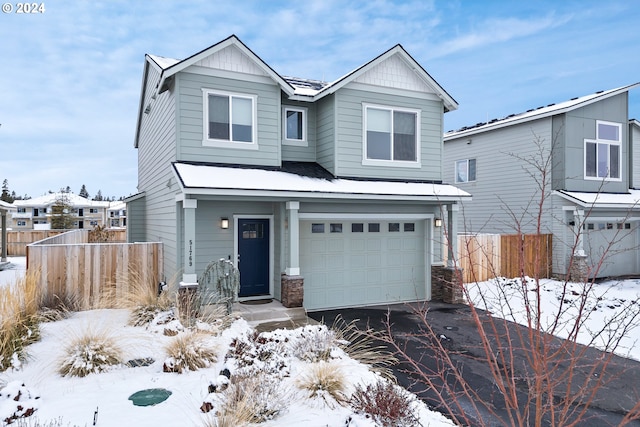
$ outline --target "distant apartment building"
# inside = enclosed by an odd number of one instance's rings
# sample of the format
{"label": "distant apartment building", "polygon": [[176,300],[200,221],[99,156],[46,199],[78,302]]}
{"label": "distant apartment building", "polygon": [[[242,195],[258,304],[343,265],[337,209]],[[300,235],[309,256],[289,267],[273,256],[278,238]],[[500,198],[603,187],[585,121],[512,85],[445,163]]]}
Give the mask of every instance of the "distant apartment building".
{"label": "distant apartment building", "polygon": [[96,201],[90,200],[72,193],[52,193],[26,200],[15,200],[13,206],[17,209],[11,213],[11,218],[8,226],[14,230],[26,230],[30,229],[43,230],[52,229],[52,220],[56,211],[56,206],[65,205],[64,213],[70,219],[68,228],[75,229],[91,229],[97,226],[116,227],[126,227],[126,211],[124,202]]}

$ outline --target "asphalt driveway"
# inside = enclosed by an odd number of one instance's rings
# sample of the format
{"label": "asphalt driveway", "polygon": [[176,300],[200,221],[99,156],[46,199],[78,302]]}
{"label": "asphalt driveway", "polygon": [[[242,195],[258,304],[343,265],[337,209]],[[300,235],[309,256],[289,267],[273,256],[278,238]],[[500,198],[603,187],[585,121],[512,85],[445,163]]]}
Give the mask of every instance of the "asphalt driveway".
{"label": "asphalt driveway", "polygon": [[[507,420],[507,413],[504,409],[504,403],[496,389],[487,364],[482,362],[482,351],[479,347],[478,333],[471,317],[469,306],[463,305],[453,305],[435,301],[429,303],[427,319],[436,334],[445,341],[450,357],[461,367],[466,380],[480,395],[489,397],[497,417],[486,411],[474,412],[470,401],[463,401],[462,405],[467,415],[484,420],[486,425],[505,425],[501,420]],[[408,353],[416,360],[420,359],[431,368],[436,369],[436,359],[424,349],[426,340],[415,336],[419,329],[420,318],[414,314],[409,305],[399,305],[310,312],[307,316],[330,325],[339,314],[347,322],[356,321],[356,325],[363,330],[369,327],[379,330],[384,330],[384,323],[389,313],[394,337],[405,343]],[[640,363],[635,361],[614,356],[607,368],[607,378],[611,379],[599,390],[594,403],[588,411],[586,418],[580,425],[589,427],[614,426],[619,424],[628,408],[632,407],[640,398]],[[438,410],[440,404],[435,392],[416,383],[406,364],[400,363],[392,369],[400,384],[416,393],[431,407]],[[585,365],[598,360],[604,353],[589,348],[585,354]],[[526,395],[526,381],[520,385],[522,400]],[[522,326],[512,323],[507,323],[509,328],[523,328]],[[575,375],[586,375],[586,370],[577,370]],[[628,425],[640,426],[640,422],[635,422]],[[527,348],[516,344],[511,346]],[[524,356],[517,360],[525,360]]]}

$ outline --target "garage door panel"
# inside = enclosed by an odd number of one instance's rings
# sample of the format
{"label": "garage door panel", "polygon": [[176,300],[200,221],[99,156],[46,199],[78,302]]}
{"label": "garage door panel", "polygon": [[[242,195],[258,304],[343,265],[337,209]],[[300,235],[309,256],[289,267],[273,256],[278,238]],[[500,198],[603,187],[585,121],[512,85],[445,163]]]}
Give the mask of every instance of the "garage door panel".
{"label": "garage door panel", "polygon": [[[426,298],[426,264],[424,221],[413,221],[413,231],[404,231],[403,222],[399,226],[399,231],[389,231],[389,223],[384,221],[354,221],[364,226],[355,228],[363,231],[352,232],[352,221],[341,221],[341,233],[330,233],[331,229],[340,229],[340,226],[330,227],[340,221],[331,220],[324,222],[324,233],[311,233],[311,221],[303,221],[300,228],[301,242],[300,255],[301,273],[304,278],[304,304],[307,309],[318,309],[369,304],[391,303]],[[368,223],[378,224],[378,232],[369,231]],[[392,230],[398,230],[398,226],[393,226]],[[313,221],[315,225],[323,221]],[[323,228],[316,226],[316,231]]]}
{"label": "garage door panel", "polygon": [[637,230],[637,224],[633,223],[616,223],[594,222],[587,224],[588,228],[594,228],[587,230],[583,244],[588,257],[589,261],[594,268],[602,259],[602,264],[597,274],[597,277],[604,277],[625,275],[638,273]]}

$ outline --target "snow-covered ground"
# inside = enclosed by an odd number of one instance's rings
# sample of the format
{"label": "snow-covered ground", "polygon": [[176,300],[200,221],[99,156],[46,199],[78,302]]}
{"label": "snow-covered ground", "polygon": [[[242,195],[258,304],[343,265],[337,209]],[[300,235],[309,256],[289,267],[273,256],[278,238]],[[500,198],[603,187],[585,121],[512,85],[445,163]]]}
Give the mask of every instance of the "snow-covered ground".
{"label": "snow-covered ground", "polygon": [[[577,340],[581,344],[604,348],[604,342],[608,341],[610,336],[620,337],[619,345],[615,350],[615,354],[640,361],[640,279],[613,280],[594,284],[566,283],[549,279],[541,279],[539,283],[540,291],[536,292],[538,284],[530,278],[523,285],[520,279],[500,279],[466,285],[470,298],[478,308],[486,309],[495,316],[526,325],[527,321],[525,301],[528,301],[534,308],[539,294],[541,311],[540,322],[546,331],[558,316],[559,322],[554,334],[563,338],[567,338],[568,330],[581,312],[582,325]],[[605,332],[594,338],[595,333]]]}
{"label": "snow-covered ground", "polygon": [[10,284],[15,283],[17,279],[25,275],[26,269],[26,257],[8,257],[7,260],[10,264],[0,271],[0,287]]}
{"label": "snow-covered ground", "polygon": [[[233,338],[241,336],[252,328],[242,319],[237,320],[220,335],[209,341],[218,353],[218,361],[207,368],[180,374],[163,372],[163,364],[167,359],[164,346],[177,337],[164,336],[162,327],[134,327],[128,325],[129,311],[110,309],[74,313],[71,318],[41,325],[42,339],[28,347],[29,359],[16,368],[0,374],[0,379],[8,385],[0,393],[0,418],[4,419],[15,411],[17,406],[37,409],[31,417],[46,421],[62,419],[60,426],[98,426],[102,427],[145,426],[213,426],[213,412],[202,413],[200,408],[205,401],[217,402],[219,394],[209,395],[208,385],[219,381],[221,370],[228,366],[233,373],[233,358],[225,360],[225,355]],[[355,415],[348,405],[327,404],[321,396],[309,398],[309,391],[302,391],[298,386],[300,379],[307,375],[312,363],[295,358],[284,357],[289,374],[281,377],[279,387],[285,407],[274,418],[261,424],[263,426],[294,426],[317,427],[332,426],[375,427],[372,422],[361,415]],[[65,358],[65,345],[74,337],[84,334],[87,330],[102,331],[113,337],[124,352],[124,360],[152,358],[154,362],[150,366],[131,367],[120,365],[106,372],[94,373],[82,378],[61,376],[57,371]],[[340,350],[333,350],[331,362],[341,373],[350,391],[357,385],[371,383],[380,377],[363,365],[350,358]],[[163,388],[172,392],[167,400],[154,406],[134,406],[128,398],[137,390]],[[429,411],[424,404],[415,400],[421,426],[453,426],[451,422],[439,413]],[[290,344],[309,331],[300,329],[293,331],[280,330],[275,332],[277,340]],[[20,390],[21,394],[17,402],[13,400]],[[256,355],[255,365],[262,363]],[[347,425],[347,419],[351,416],[353,421]]]}

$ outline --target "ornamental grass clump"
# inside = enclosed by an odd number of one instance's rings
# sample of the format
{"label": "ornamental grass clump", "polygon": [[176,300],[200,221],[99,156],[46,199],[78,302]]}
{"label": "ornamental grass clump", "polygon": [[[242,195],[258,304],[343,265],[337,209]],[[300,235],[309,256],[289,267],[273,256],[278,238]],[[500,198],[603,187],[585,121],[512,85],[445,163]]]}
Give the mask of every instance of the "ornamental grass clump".
{"label": "ornamental grass clump", "polygon": [[297,384],[299,388],[308,392],[308,398],[313,399],[318,399],[330,408],[334,408],[342,404],[347,400],[345,391],[347,385],[344,373],[338,365],[322,361],[310,365],[308,370],[298,379]]}
{"label": "ornamental grass clump", "polygon": [[217,361],[218,357],[218,353],[217,348],[208,342],[209,336],[198,332],[186,332],[175,337],[166,347],[167,358],[164,363],[163,368],[164,372],[169,372],[182,373],[188,371],[195,371],[199,369],[206,368]]}
{"label": "ornamental grass clump", "polygon": [[[221,427],[225,425],[245,426],[245,425],[262,423],[273,419],[287,408],[290,396],[282,386],[278,378],[257,372],[252,375],[232,375],[229,386],[223,393],[222,404],[217,414],[218,420],[222,420],[226,424],[217,424]],[[236,424],[231,423],[235,420]]]}
{"label": "ornamental grass clump", "polygon": [[90,374],[103,372],[108,370],[113,367],[122,363],[122,351],[113,338],[105,331],[96,331],[86,330],[83,334],[75,338],[66,348],[58,371],[62,376],[79,377],[84,377]]}
{"label": "ornamental grass clump", "polygon": [[27,357],[25,348],[30,344],[39,340],[40,336],[39,329],[39,318],[38,314],[40,299],[40,293],[37,284],[38,275],[34,273],[27,273],[24,277],[20,278],[12,285],[7,285],[0,288],[0,372],[12,367],[17,368]]}

